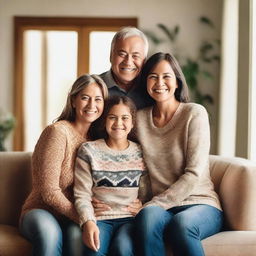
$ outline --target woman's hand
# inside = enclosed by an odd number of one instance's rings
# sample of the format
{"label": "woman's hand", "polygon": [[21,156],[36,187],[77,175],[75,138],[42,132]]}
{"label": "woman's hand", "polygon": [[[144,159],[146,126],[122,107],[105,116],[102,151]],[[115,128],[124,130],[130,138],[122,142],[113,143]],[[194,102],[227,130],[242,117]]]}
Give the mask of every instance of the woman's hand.
{"label": "woman's hand", "polygon": [[99,235],[99,231],[98,227],[94,221],[87,221],[83,226],[83,230],[82,237],[84,244],[89,248],[97,252],[100,247]]}
{"label": "woman's hand", "polygon": [[139,211],[140,211],[142,207],[142,203],[139,199],[135,199],[132,203],[125,208],[125,210],[129,212],[134,216],[136,216]]}
{"label": "woman's hand", "polygon": [[96,217],[102,215],[103,213],[104,212],[112,209],[111,208],[109,205],[108,205],[99,200],[94,197],[92,199],[92,204],[94,208],[94,213]]}

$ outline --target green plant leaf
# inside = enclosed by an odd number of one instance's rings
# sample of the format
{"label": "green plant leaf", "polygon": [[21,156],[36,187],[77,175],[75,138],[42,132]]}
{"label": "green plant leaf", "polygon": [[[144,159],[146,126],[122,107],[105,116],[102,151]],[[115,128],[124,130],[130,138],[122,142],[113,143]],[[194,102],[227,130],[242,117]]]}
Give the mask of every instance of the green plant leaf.
{"label": "green plant leaf", "polygon": [[219,55],[215,55],[211,57],[213,58],[212,59],[216,61],[220,61],[220,56]]}
{"label": "green plant leaf", "polygon": [[183,67],[185,70],[187,72],[191,74],[197,75],[199,71],[199,64],[195,61],[190,60],[192,59],[187,59],[186,65],[185,63],[183,66]]}
{"label": "green plant leaf", "polygon": [[205,41],[205,42],[202,43],[200,47],[200,52],[202,56],[204,56],[208,54],[210,50],[211,51],[214,47],[213,44],[210,43]]}
{"label": "green plant leaf", "polygon": [[212,28],[214,28],[214,24],[213,23],[209,18],[205,16],[201,16],[200,18],[200,22],[201,22],[211,27]]}
{"label": "green plant leaf", "polygon": [[169,39],[169,40],[173,42],[175,40],[176,36],[172,31],[163,24],[160,23],[156,25],[165,33],[165,34]]}
{"label": "green plant leaf", "polygon": [[202,96],[204,97],[202,99],[204,103],[205,101],[212,104],[214,103],[213,97],[211,95],[207,94]]}
{"label": "green plant leaf", "polygon": [[187,77],[186,79],[188,86],[192,91],[196,91],[197,85],[197,81],[196,77],[195,77],[189,76],[191,77]]}
{"label": "green plant leaf", "polygon": [[215,39],[217,40],[214,40],[219,47],[221,44],[221,40],[219,39]]}
{"label": "green plant leaf", "polygon": [[198,90],[196,90],[194,96],[195,94],[195,102],[199,104],[202,104],[203,106],[203,97],[200,91]]}
{"label": "green plant leaf", "polygon": [[156,45],[158,45],[162,43],[163,41],[164,43],[164,40],[158,37],[154,32],[148,31],[143,31],[149,40],[150,40]]}
{"label": "green plant leaf", "polygon": [[212,58],[208,57],[202,57],[202,59],[203,61],[208,63],[212,62]]}
{"label": "green plant leaf", "polygon": [[10,132],[11,132],[15,125],[15,120],[13,116],[3,117],[1,117],[1,112],[0,114],[0,144],[2,145],[0,151],[3,151],[4,149],[3,145],[4,141]]}
{"label": "green plant leaf", "polygon": [[178,35],[178,34],[180,30],[179,26],[177,24],[174,29],[174,32],[175,36]]}
{"label": "green plant leaf", "polygon": [[214,45],[210,43],[205,41],[206,42],[203,42],[200,48],[200,51],[208,51],[214,48],[213,46]]}
{"label": "green plant leaf", "polygon": [[210,80],[212,80],[214,78],[212,74],[209,72],[204,70],[200,72],[202,73],[201,74],[206,78]]}

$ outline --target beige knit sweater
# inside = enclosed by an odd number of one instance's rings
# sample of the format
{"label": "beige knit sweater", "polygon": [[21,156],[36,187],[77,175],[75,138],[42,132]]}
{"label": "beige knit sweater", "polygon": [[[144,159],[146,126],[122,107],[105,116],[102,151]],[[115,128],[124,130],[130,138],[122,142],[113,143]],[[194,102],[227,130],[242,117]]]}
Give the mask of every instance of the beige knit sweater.
{"label": "beige knit sweater", "polygon": [[45,128],[40,137],[36,145],[32,158],[32,191],[26,200],[23,206],[21,216],[30,210],[37,208],[47,210],[57,217],[64,216],[78,223],[79,223],[79,218],[73,203],[74,202],[73,193],[74,169],[74,165],[77,149],[85,140],[72,126],[68,121],[59,121]]}
{"label": "beige knit sweater", "polygon": [[144,158],[148,168],[151,180],[153,199],[144,205],[157,205],[167,209],[177,206],[193,204],[207,204],[217,208],[221,209],[220,203],[217,195],[214,190],[213,184],[210,178],[209,169],[209,159],[210,137],[209,124],[207,112],[203,106],[192,103],[181,103],[171,120],[163,127],[159,128],[154,125],[152,115],[152,107],[140,110],[137,116],[137,129],[139,142],[142,145]]}

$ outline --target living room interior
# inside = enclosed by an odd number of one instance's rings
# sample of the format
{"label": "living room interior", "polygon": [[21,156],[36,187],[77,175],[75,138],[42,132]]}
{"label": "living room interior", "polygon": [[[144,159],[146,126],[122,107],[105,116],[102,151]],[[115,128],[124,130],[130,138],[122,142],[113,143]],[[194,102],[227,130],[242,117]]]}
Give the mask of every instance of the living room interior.
{"label": "living room interior", "polygon": [[[256,160],[255,140],[255,101],[252,100],[255,93],[252,85],[255,79],[253,74],[254,62],[252,55],[255,51],[252,43],[253,37],[252,7],[252,1],[228,1],[194,0],[190,7],[187,1],[165,0],[158,6],[155,0],[137,2],[121,3],[117,1],[110,1],[107,6],[103,5],[101,0],[90,2],[80,0],[70,3],[70,1],[62,1],[60,6],[58,1],[45,2],[26,0],[21,2],[17,0],[9,2],[1,1],[1,30],[1,58],[0,62],[2,83],[1,81],[0,108],[3,115],[10,112],[14,117],[18,114],[25,103],[18,103],[24,92],[19,92],[17,88],[17,64],[20,60],[15,51],[15,17],[82,18],[97,18],[106,19],[124,18],[136,20],[138,28],[150,35],[154,35],[160,42],[156,44],[150,37],[150,54],[159,51],[172,51],[177,53],[183,63],[189,59],[200,64],[200,71],[210,73],[210,78],[201,74],[197,75],[198,83],[197,88],[204,95],[210,96],[212,100],[203,102],[209,113],[211,125],[211,153],[226,156],[237,156]],[[15,135],[18,131],[19,137],[24,137],[25,131],[19,134],[20,124],[25,121],[19,120],[5,142],[7,150],[26,150],[26,147],[15,147]],[[209,55],[220,57],[211,63],[203,62],[199,59],[200,51],[204,43],[213,49],[205,53]],[[162,25],[172,32],[178,26],[178,32],[174,42],[169,41],[161,26]],[[84,69],[73,71],[73,81],[80,72],[90,72],[89,65],[85,63]],[[56,114],[47,119],[46,125],[53,121]],[[59,112],[62,107],[60,102],[56,111]],[[32,151],[34,141],[27,151]],[[63,93],[65,98],[68,89],[64,89]],[[207,22],[201,22],[203,17]],[[37,114],[32,112],[35,119]],[[97,63],[97,56],[93,61]],[[61,74],[58,80],[62,81]]]}
{"label": "living room interior", "polygon": [[[86,72],[99,73],[109,69],[108,54],[109,44],[114,32],[124,25],[133,25],[145,32],[149,39],[150,46],[149,55],[159,51],[174,51],[184,67],[193,69],[193,64],[198,65],[194,74],[196,89],[191,88],[192,101],[199,102],[205,106],[209,114],[211,133],[211,150],[210,167],[213,180],[217,192],[220,196],[226,219],[226,230],[203,242],[207,256],[249,256],[254,255],[256,248],[256,210],[255,206],[256,188],[256,125],[256,0],[157,0],[125,1],[112,0],[106,1],[70,0],[24,0],[0,1],[0,70],[1,74],[0,93],[0,126],[7,119],[13,120],[14,125],[4,140],[4,153],[0,155],[0,206],[6,206],[0,215],[0,255],[29,255],[32,246],[20,236],[17,228],[20,208],[31,186],[31,174],[30,163],[34,145],[43,128],[56,118],[65,103],[62,99],[66,97],[69,88],[78,75]],[[56,35],[47,32],[60,31],[59,22],[71,22],[63,27],[67,34],[62,34],[49,49],[51,39]],[[85,42],[91,40],[88,35],[96,36],[97,47],[93,48],[93,43],[86,45],[79,39],[81,23]],[[99,46],[103,38],[93,32],[109,32],[104,38],[106,47]],[[40,76],[40,80],[28,80],[39,71],[47,76]],[[60,49],[58,45],[64,45],[64,37],[70,51]],[[41,84],[45,83],[52,91],[42,90]],[[64,51],[70,58],[68,62],[61,57]],[[37,52],[45,54],[45,58],[37,59]],[[51,63],[47,60],[53,55],[57,57]],[[201,94],[201,98],[195,97],[195,90]],[[40,45],[48,46],[36,51]],[[35,62],[39,63],[38,70],[35,69]],[[50,80],[52,73],[58,74]],[[33,88],[29,92],[23,88]],[[88,21],[88,27],[82,27]],[[37,41],[29,40],[37,37]],[[35,84],[37,91],[33,90]],[[55,90],[51,85],[56,85]],[[46,83],[46,77],[50,82]],[[45,63],[41,65],[43,59]]]}

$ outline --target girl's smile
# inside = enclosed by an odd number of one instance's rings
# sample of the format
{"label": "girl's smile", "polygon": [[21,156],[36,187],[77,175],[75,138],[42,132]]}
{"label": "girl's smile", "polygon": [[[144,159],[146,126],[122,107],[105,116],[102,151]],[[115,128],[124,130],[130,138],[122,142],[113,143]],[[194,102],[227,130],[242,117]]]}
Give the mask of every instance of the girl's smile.
{"label": "girl's smile", "polygon": [[110,110],[107,116],[106,121],[106,129],[108,136],[107,143],[110,144],[123,144],[123,146],[127,147],[127,137],[133,127],[133,122],[129,107],[121,103],[113,106]]}

